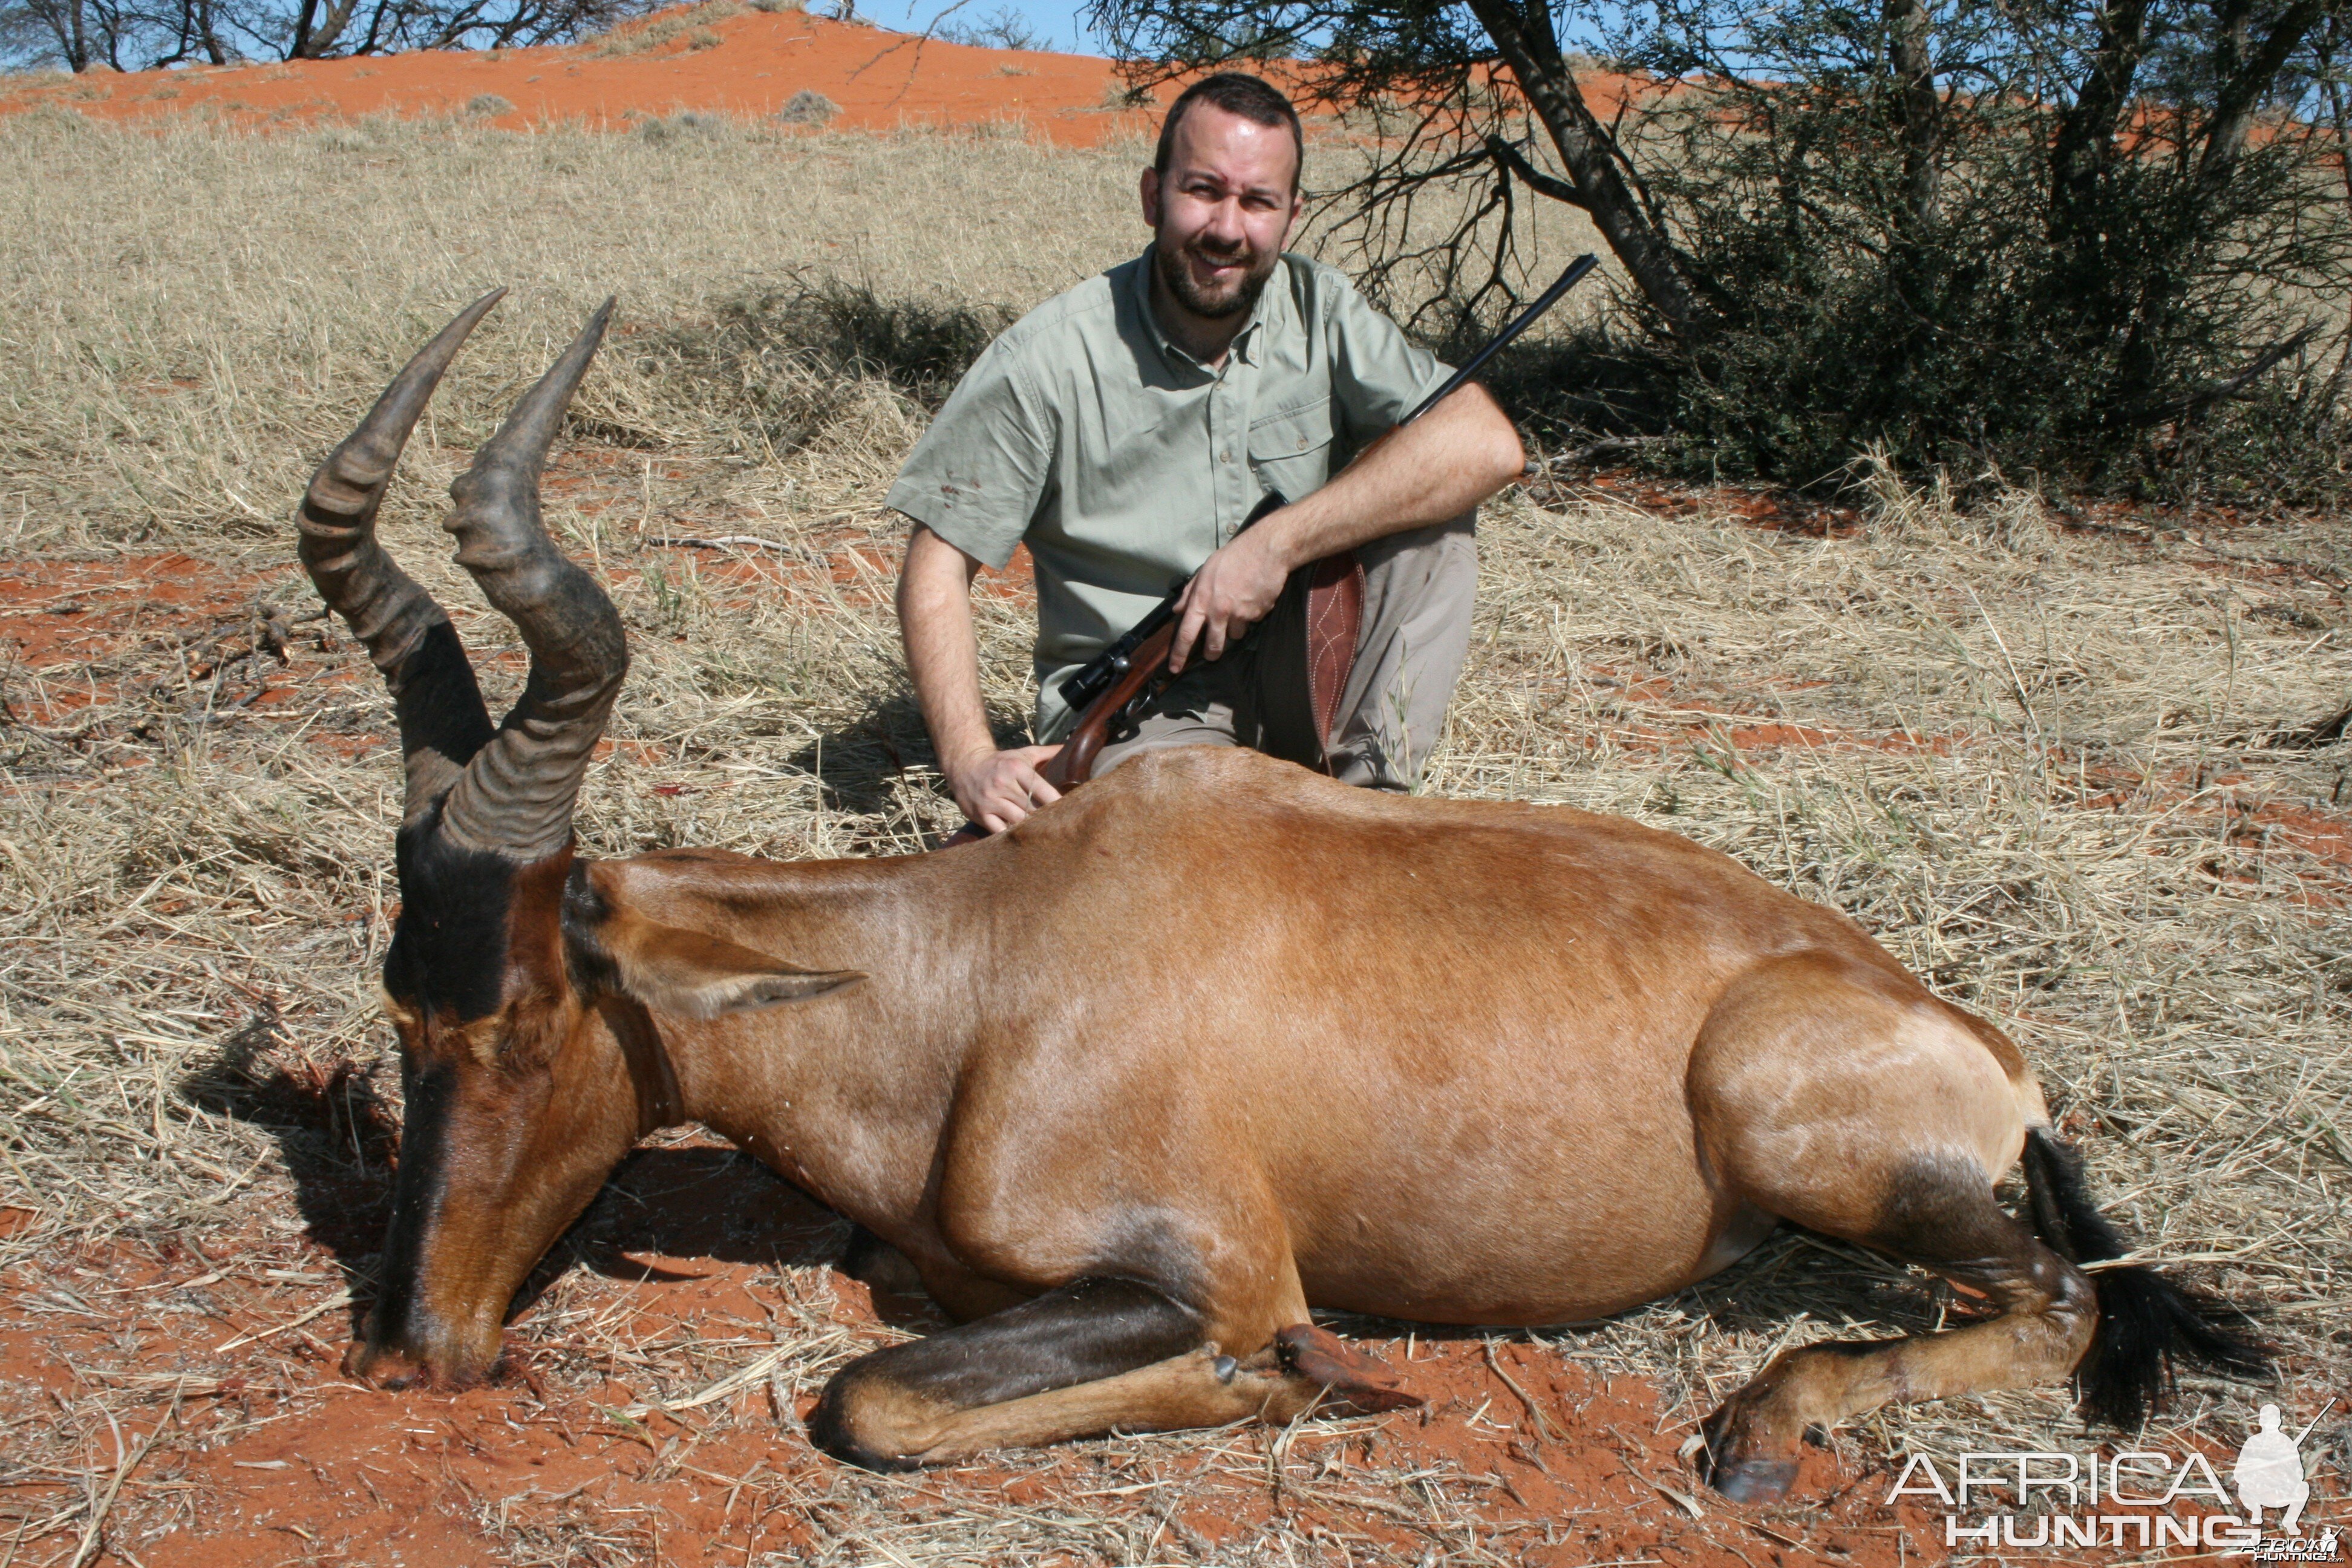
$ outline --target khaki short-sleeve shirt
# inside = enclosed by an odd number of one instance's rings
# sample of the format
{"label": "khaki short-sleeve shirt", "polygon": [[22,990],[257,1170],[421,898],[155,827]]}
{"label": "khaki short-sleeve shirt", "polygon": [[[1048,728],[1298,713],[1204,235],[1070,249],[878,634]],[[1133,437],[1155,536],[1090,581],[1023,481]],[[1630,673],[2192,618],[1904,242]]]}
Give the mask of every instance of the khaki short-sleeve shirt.
{"label": "khaki short-sleeve shirt", "polygon": [[1024,541],[1033,552],[1039,599],[1037,734],[1055,739],[1069,721],[1056,686],[1129,626],[1235,532],[1268,489],[1301,500],[1441,383],[1448,370],[1362,299],[1342,272],[1300,256],[1285,254],[1220,368],[1203,366],[1165,338],[1149,307],[1150,252],[1048,300],[1000,335],[966,374],[908,458],[885,502],[981,562],[1001,569]]}

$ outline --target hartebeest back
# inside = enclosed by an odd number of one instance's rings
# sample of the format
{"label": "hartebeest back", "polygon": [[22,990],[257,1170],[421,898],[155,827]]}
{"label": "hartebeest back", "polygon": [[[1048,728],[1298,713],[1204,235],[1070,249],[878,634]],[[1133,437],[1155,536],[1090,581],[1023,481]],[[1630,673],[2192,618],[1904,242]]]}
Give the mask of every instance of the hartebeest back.
{"label": "hartebeest back", "polygon": [[[495,295],[469,308],[422,352],[313,479],[300,514],[304,563],[388,679],[408,771],[398,850],[403,907],[383,976],[405,1086],[402,1156],[378,1298],[348,1368],[384,1383],[479,1378],[497,1361],[503,1314],[526,1273],[643,1133],[678,1121],[706,1122],[903,1254],[960,1327],[860,1359],[829,1384],[811,1422],[817,1442],[856,1462],[891,1467],[1090,1433],[1292,1416],[1320,1400],[1375,1410],[1412,1397],[1379,1366],[1310,1323],[1315,1306],[1453,1323],[1548,1323],[1591,1318],[1681,1288],[1728,1265],[1784,1221],[1883,1249],[1989,1297],[1994,1316],[1948,1333],[1785,1352],[1706,1422],[1708,1478],[1736,1496],[1784,1489],[1800,1433],[1883,1404],[2078,1376],[2095,1414],[2129,1423],[2161,1392],[2174,1354],[2253,1374],[2260,1351],[2216,1325],[2214,1305],[2141,1268],[2080,1268],[2123,1248],[2089,1201],[2020,1052],[1994,1028],[1932,995],[1857,927],[1677,837],[1571,810],[1376,796],[1242,751],[1143,756],[994,840],[925,857],[791,864],[682,850],[592,864],[572,856],[571,808],[625,666],[621,625],[597,584],[557,553],[538,521],[538,471],[611,308],[597,316],[453,486],[457,555],[531,649],[524,695],[494,730],[447,616],[377,548],[372,525],[399,452],[432,387]],[[2024,1153],[2030,1220],[1998,1205],[1993,1184]]]}

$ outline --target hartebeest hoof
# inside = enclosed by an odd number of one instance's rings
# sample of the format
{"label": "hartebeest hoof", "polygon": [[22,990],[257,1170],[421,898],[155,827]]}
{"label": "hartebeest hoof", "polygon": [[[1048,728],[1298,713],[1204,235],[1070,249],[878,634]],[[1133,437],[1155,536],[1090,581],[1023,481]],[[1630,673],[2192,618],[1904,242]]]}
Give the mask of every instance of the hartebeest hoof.
{"label": "hartebeest hoof", "polygon": [[1398,1373],[1385,1362],[1310,1322],[1286,1326],[1276,1334],[1275,1350],[1283,1369],[1305,1380],[1322,1385],[1331,1397],[1368,1415],[1423,1405],[1423,1398],[1404,1387]]}
{"label": "hartebeest hoof", "polygon": [[389,1348],[357,1340],[349,1346],[341,1361],[342,1374],[378,1389],[397,1390],[425,1385],[433,1381],[428,1367]]}
{"label": "hartebeest hoof", "polygon": [[1795,1481],[1800,1462],[1794,1453],[1775,1452],[1775,1446],[1761,1438],[1741,1417],[1747,1407],[1741,1395],[1736,1395],[1702,1423],[1703,1446],[1698,1456],[1701,1479],[1730,1500],[1740,1502],[1770,1502],[1784,1498]]}
{"label": "hartebeest hoof", "polygon": [[499,1367],[499,1348],[494,1342],[488,1353],[448,1345],[421,1353],[362,1337],[352,1342],[341,1362],[343,1375],[382,1391],[420,1388],[457,1389],[478,1384],[492,1376]]}

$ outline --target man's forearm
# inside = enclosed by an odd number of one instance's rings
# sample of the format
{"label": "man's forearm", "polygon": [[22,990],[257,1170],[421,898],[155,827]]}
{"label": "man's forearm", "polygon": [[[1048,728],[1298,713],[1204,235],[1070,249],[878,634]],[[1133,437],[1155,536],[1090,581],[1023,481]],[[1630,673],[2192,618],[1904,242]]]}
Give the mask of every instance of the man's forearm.
{"label": "man's forearm", "polygon": [[970,583],[977,566],[959,550],[919,523],[911,537],[898,595],[898,608],[910,677],[942,770],[995,749],[980,687],[977,642],[970,599]]}
{"label": "man's forearm", "polygon": [[1282,509],[1257,526],[1269,531],[1264,542],[1286,571],[1387,535],[1459,516],[1520,476],[1526,460],[1515,429],[1488,393],[1475,383],[1461,388],[1427,415],[1401,429],[1308,497]]}
{"label": "man's forearm", "polygon": [[1521,474],[1525,459],[1516,431],[1488,394],[1474,382],[1364,454],[1314,494],[1273,512],[1210,555],[1182,593],[1168,667],[1181,672],[1192,656],[1197,637],[1202,656],[1212,659],[1272,609],[1289,574],[1315,561],[1388,535],[1444,521],[1463,513]]}
{"label": "man's forearm", "polygon": [[1030,745],[999,752],[988,722],[980,685],[978,650],[971,603],[971,584],[980,563],[919,524],[911,535],[897,601],[909,673],[943,773],[967,820],[993,834],[1015,826],[1034,810],[1059,798],[1058,791],[1037,770],[1059,748]]}

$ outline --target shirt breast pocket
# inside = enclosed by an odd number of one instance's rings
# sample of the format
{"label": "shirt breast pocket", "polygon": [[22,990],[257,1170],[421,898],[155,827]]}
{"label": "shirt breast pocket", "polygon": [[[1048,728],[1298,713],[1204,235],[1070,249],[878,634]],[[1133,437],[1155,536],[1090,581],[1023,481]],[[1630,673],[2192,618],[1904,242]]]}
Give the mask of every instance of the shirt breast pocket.
{"label": "shirt breast pocket", "polygon": [[1252,420],[1246,447],[1251,468],[1262,487],[1278,491],[1287,501],[1295,501],[1320,488],[1328,481],[1334,438],[1332,405],[1328,396],[1273,412]]}

